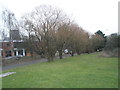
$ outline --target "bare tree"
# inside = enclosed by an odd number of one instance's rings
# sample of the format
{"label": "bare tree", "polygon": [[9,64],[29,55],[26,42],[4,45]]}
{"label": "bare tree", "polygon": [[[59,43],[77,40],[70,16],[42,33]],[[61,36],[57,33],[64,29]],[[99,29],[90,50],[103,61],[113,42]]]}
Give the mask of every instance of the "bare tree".
{"label": "bare tree", "polygon": [[72,57],[73,55],[74,57],[74,53],[80,54],[84,52],[89,52],[90,46],[89,34],[79,26],[75,23],[71,22],[71,21],[67,15],[65,13],[58,9],[54,7],[50,6],[43,5],[36,8],[30,13],[23,17],[24,29],[27,30],[29,39],[30,39],[31,35],[35,37],[37,39],[34,39],[34,45],[33,42],[31,44],[35,52],[36,52],[39,54],[43,54],[47,57],[48,61],[53,61],[55,54],[58,50],[60,59],[62,59],[62,56],[64,49],[68,49]]}
{"label": "bare tree", "polygon": [[5,27],[6,27],[10,30],[18,29],[17,30],[19,29],[18,23],[15,17],[14,13],[13,13],[9,10],[8,9],[4,9],[2,12],[2,19],[4,26]]}
{"label": "bare tree", "polygon": [[80,26],[76,31],[75,36],[76,40],[75,38],[75,49],[77,54],[79,55],[84,52],[85,52],[87,48],[88,36],[87,32],[84,31],[86,30],[83,30]]}
{"label": "bare tree", "polygon": [[89,34],[83,29],[75,23],[71,23],[71,25],[69,27],[68,31],[68,35],[67,39],[66,48],[68,48],[69,52],[70,52],[71,56],[74,56],[74,53],[77,53],[79,55],[82,53],[90,51],[89,50]]}
{"label": "bare tree", "polygon": [[23,31],[20,31],[24,33],[21,33],[22,37],[23,41],[24,39],[24,43],[23,47],[29,52],[30,52],[30,53],[33,58],[33,54],[35,50],[34,46],[35,48],[35,38],[36,38],[34,34],[34,29],[33,31],[34,27],[34,26],[33,22],[27,17],[30,17],[28,14],[24,16],[23,16],[20,22],[20,25],[22,29],[21,30]]}
{"label": "bare tree", "polygon": [[6,39],[7,35],[6,30],[5,29],[1,29],[0,34],[2,42],[3,41]]}
{"label": "bare tree", "polygon": [[[3,10],[1,15],[2,16],[2,26],[1,27],[0,33],[2,37],[2,40],[4,40],[9,37],[8,36],[10,37],[11,34],[10,33],[11,30],[19,30],[19,26],[17,20],[16,19],[14,13],[11,12],[11,11],[5,8]],[[12,38],[10,38],[12,40]],[[9,34],[9,35],[8,35]]]}
{"label": "bare tree", "polygon": [[104,38],[100,35],[92,35],[91,39],[89,40],[91,41],[93,50],[96,51],[101,49],[101,47],[103,47],[104,42]]}
{"label": "bare tree", "polygon": [[[68,33],[67,38],[66,47],[71,55],[72,56],[74,56],[75,50],[76,38],[75,34],[77,29],[78,29],[78,25],[73,23],[71,23],[68,29]],[[78,41],[77,40],[77,42],[78,42]]]}
{"label": "bare tree", "polygon": [[62,24],[64,25],[60,27],[60,28],[56,33],[56,41],[57,51],[59,52],[59,56],[61,60],[62,59],[62,55],[65,48],[65,45],[67,41],[67,36],[68,38],[67,34],[68,36],[68,29],[67,31],[69,24],[69,23],[65,24]]}
{"label": "bare tree", "polygon": [[[26,19],[30,21],[28,22],[32,22],[33,26],[32,24],[32,27],[30,27],[32,31],[29,31],[33,33],[34,33],[34,34],[36,37],[38,42],[44,44],[44,48],[43,46],[45,53],[45,55],[48,59],[48,61],[52,61],[55,55],[56,51],[56,33],[59,29],[60,30],[61,27],[66,20],[67,19],[65,14],[60,10],[55,7],[43,5],[41,6],[40,6],[36,8],[35,9],[34,11],[29,14],[29,18],[28,16],[24,18],[28,18]],[[29,26],[31,26],[30,24]],[[39,51],[39,48],[38,49]]]}

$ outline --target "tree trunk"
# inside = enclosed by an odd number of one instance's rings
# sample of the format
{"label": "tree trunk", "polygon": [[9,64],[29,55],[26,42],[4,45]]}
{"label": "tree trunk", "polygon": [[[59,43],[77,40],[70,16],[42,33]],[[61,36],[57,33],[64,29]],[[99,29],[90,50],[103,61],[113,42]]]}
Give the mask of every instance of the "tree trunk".
{"label": "tree trunk", "polygon": [[80,51],[76,51],[79,56],[81,54]]}
{"label": "tree trunk", "polygon": [[33,53],[34,52],[30,51],[31,56],[33,59]]}
{"label": "tree trunk", "polygon": [[63,58],[62,55],[62,50],[59,50],[59,58],[62,59]]}
{"label": "tree trunk", "polygon": [[53,60],[53,58],[51,57],[47,57],[48,62],[54,61]]}
{"label": "tree trunk", "polygon": [[74,56],[74,52],[72,50],[71,55],[72,56]]}
{"label": "tree trunk", "polygon": [[53,60],[53,55],[48,54],[47,57],[48,62],[54,61]]}

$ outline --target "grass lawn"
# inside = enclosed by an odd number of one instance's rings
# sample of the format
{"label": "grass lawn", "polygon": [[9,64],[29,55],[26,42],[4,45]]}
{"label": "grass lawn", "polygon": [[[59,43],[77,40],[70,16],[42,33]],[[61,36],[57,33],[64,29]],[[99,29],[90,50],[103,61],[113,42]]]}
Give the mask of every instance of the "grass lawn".
{"label": "grass lawn", "polygon": [[7,71],[15,72],[17,73],[3,78],[2,80],[3,86],[3,88],[118,88],[118,59],[116,58],[111,58],[99,57],[97,52],[92,54],[85,54],[78,56],[70,57],[64,58],[66,59],[58,60],[53,62],[47,63],[49,62],[40,63],[32,65],[21,67],[18,68],[5,71],[3,72],[9,72]]}

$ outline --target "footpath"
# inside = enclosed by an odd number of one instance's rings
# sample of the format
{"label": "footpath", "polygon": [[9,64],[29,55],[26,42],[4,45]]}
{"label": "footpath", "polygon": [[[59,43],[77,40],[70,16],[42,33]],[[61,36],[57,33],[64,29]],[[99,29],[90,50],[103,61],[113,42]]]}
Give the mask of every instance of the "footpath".
{"label": "footpath", "polygon": [[[47,59],[43,58],[42,59],[29,61],[25,62],[21,62],[16,64],[14,63],[15,64],[11,64],[4,66],[2,66],[2,70],[4,71],[5,70],[13,69],[13,68],[25,66],[34,64],[42,62],[47,62]],[[68,54],[67,55],[63,55],[63,58],[71,56]],[[58,57],[59,59],[58,55],[56,58],[55,56],[55,60],[59,60]]]}

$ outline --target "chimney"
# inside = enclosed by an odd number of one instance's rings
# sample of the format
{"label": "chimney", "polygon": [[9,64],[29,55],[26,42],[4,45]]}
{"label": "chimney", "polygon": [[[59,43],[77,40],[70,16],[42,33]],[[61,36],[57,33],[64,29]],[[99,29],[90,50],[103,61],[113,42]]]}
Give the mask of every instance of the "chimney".
{"label": "chimney", "polygon": [[19,32],[19,30],[10,30],[10,40],[21,40]]}

